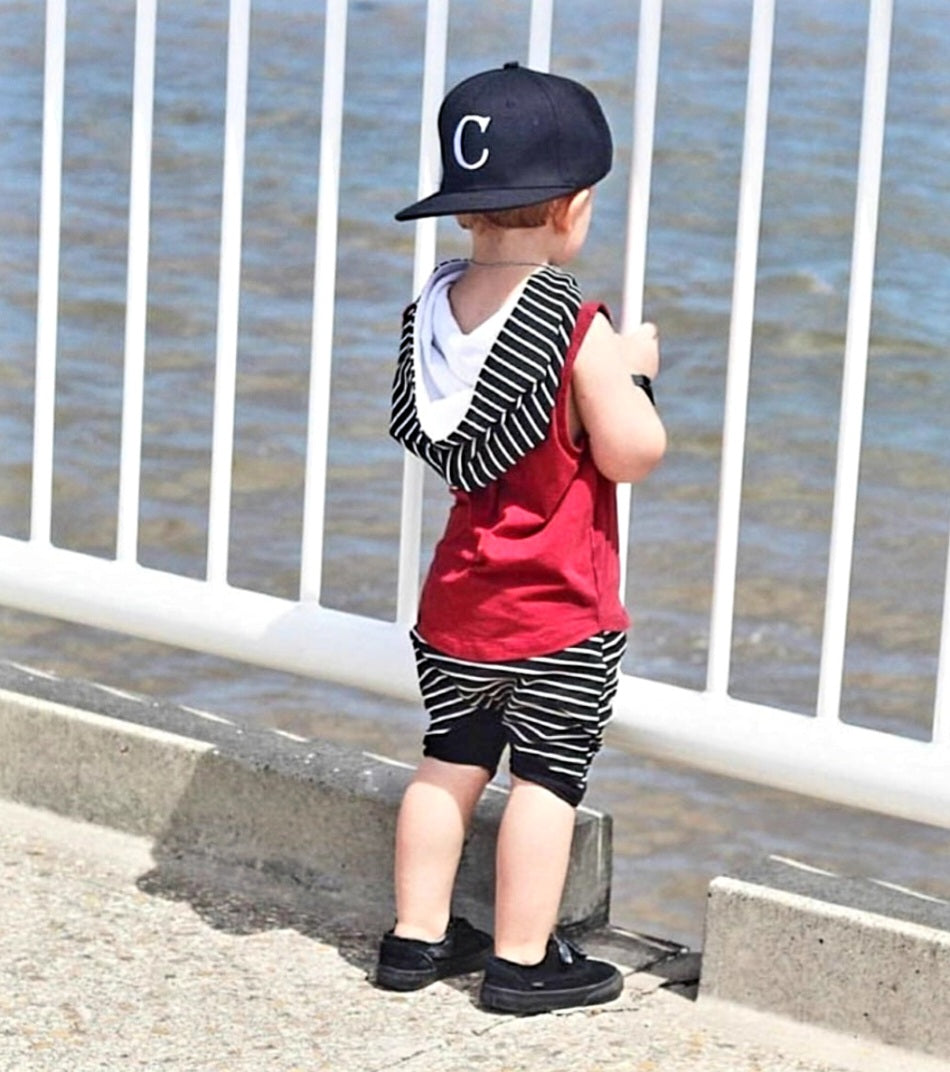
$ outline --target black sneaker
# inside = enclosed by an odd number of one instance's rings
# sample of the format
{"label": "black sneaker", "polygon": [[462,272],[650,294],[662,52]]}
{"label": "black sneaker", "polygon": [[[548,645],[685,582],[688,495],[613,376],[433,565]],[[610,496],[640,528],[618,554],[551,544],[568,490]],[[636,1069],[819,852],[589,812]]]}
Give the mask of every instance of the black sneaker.
{"label": "black sneaker", "polygon": [[421,988],[440,979],[482,970],[491,952],[493,942],[490,935],[475,928],[462,917],[451,917],[445,936],[441,941],[433,943],[394,936],[392,930],[385,935],[380,944],[376,979],[377,985],[390,990],[407,991]]}
{"label": "black sneaker", "polygon": [[482,1005],[487,1009],[503,1012],[528,1014],[604,1003],[619,996],[623,988],[623,979],[619,971],[607,962],[590,959],[572,944],[558,937],[552,937],[549,941],[544,959],[537,965],[525,966],[495,956],[489,957],[480,996]]}

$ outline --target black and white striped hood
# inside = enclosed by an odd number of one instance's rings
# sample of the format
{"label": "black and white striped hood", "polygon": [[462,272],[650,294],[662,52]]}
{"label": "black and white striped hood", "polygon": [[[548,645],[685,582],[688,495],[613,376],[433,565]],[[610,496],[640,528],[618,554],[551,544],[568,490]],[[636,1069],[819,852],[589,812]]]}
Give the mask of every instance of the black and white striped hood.
{"label": "black and white striped hood", "polygon": [[[420,340],[418,327],[429,322],[418,300],[405,311],[393,391],[390,434],[437,471],[451,487],[473,492],[499,478],[547,437],[566,355],[581,302],[580,290],[572,276],[550,265],[532,274],[484,360],[465,413],[450,433],[436,440],[424,431],[419,417],[418,348],[429,344]],[[436,278],[448,268],[444,266],[436,271]]]}

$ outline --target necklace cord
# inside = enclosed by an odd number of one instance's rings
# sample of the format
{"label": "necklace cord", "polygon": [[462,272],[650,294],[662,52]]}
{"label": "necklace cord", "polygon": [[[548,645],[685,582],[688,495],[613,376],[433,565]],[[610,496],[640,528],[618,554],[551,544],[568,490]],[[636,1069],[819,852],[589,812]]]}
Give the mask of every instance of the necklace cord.
{"label": "necklace cord", "polygon": [[488,262],[470,258],[468,262],[471,265],[481,267],[527,267],[540,268],[549,267],[548,262],[540,262],[509,260],[505,260]]}

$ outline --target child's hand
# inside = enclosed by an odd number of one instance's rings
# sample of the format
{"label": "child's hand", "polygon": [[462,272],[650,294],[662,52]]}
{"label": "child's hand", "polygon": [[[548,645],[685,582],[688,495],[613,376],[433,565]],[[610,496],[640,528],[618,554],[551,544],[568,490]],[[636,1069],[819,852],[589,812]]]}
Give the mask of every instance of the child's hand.
{"label": "child's hand", "polygon": [[619,336],[620,351],[628,372],[645,375],[652,379],[657,376],[659,369],[659,354],[658,331],[656,325],[650,322],[645,322],[631,332]]}

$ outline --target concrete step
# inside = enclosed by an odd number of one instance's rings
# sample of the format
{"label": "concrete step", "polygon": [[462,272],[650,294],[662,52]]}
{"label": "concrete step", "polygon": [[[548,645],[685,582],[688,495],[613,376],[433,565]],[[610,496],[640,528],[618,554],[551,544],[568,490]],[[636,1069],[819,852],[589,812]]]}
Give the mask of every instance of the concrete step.
{"label": "concrete step", "polygon": [[[198,712],[78,681],[51,677],[8,664],[0,664],[0,797],[154,839],[156,851],[169,857],[196,852],[223,863],[247,866],[345,896],[357,892],[388,904],[391,900],[393,840],[396,812],[413,769],[402,763],[327,742],[293,738],[278,732],[243,727],[216,713]],[[612,857],[611,817],[584,807],[578,809],[569,875],[561,909],[560,924],[584,930],[607,923]],[[482,927],[490,927],[493,907],[495,835],[508,793],[492,785],[479,806],[460,869],[455,909]]]}
{"label": "concrete step", "polygon": [[843,876],[780,857],[772,857],[759,868],[740,877],[715,878],[709,889],[699,1001],[722,1001],[739,1004],[935,1056],[950,1057],[950,902],[876,881]]}

